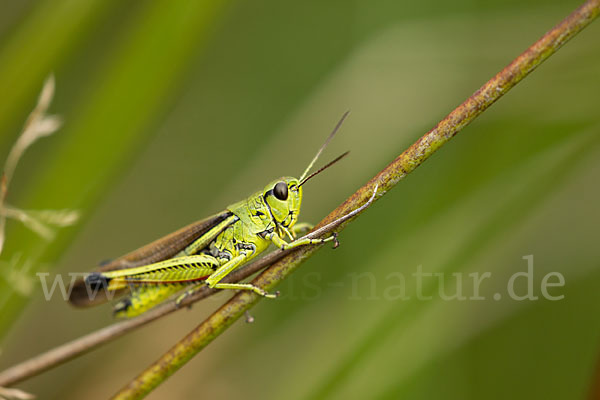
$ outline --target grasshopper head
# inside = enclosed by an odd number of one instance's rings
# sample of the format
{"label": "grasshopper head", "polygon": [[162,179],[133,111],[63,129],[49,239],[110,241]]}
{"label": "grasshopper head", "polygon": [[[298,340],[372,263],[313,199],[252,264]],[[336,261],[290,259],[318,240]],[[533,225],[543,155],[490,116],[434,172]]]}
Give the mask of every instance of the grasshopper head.
{"label": "grasshopper head", "polygon": [[265,201],[269,207],[272,215],[277,223],[287,228],[292,227],[297,221],[300,210],[302,198],[302,188],[298,179],[291,177],[283,177],[269,183],[264,189],[263,194]]}

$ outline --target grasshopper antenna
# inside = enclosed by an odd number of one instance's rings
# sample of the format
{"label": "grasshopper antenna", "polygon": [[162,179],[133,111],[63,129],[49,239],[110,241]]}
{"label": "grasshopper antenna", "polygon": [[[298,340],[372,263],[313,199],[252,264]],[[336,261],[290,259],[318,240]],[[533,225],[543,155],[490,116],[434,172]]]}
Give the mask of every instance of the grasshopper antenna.
{"label": "grasshopper antenna", "polygon": [[[349,113],[349,110],[344,113],[339,121],[336,125],[333,130],[328,137],[308,166],[303,173],[299,179],[301,182],[305,182],[308,180],[307,176],[310,170],[330,141],[339,129],[342,124]],[[332,162],[325,167],[321,169],[324,169],[333,164]],[[339,158],[334,161],[338,161],[342,157],[337,157]],[[317,173],[322,171],[320,169]],[[314,173],[311,177],[315,175]]]}
{"label": "grasshopper antenna", "polygon": [[336,163],[349,154],[350,151],[346,151],[346,152],[342,154],[335,159],[308,176],[301,180],[298,186],[300,187],[310,179]]}

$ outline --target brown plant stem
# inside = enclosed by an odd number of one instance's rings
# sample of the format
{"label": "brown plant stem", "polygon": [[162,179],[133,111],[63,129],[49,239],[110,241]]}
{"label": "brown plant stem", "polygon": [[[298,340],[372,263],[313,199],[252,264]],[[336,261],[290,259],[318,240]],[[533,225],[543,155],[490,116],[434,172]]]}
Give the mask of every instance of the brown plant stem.
{"label": "brown plant stem", "polygon": [[600,400],[600,357],[598,357],[592,376],[591,376],[589,393],[587,398],[590,400]]}
{"label": "brown plant stem", "polygon": [[[322,227],[345,216],[365,203],[378,187],[375,199],[379,198],[398,183],[401,179],[420,165],[464,127],[478,116],[581,30],[597,17],[600,10],[600,0],[589,0],[546,34],[478,90],[427,133],[411,146],[325,218],[317,227]],[[259,300],[258,296],[250,292],[240,292],[216,311],[154,363],[120,390],[113,399],[138,399],[143,397],[176,371],[220,334]],[[321,246],[304,246],[293,251],[270,267],[253,280],[253,284],[266,289],[271,289],[294,270],[303,261],[312,255]],[[356,215],[334,228],[338,231]]]}
{"label": "brown plant stem", "polygon": [[[172,302],[166,303],[147,312],[138,317],[118,322],[61,345],[0,372],[0,386],[10,386],[34,376],[88,352],[96,349],[100,346],[113,340],[129,332],[180,309],[184,309],[196,302],[214,294],[219,291],[204,286],[199,292],[183,300],[179,308]],[[250,276],[283,257],[287,253],[283,251],[276,251],[237,270],[225,278],[223,282],[238,282]]]}

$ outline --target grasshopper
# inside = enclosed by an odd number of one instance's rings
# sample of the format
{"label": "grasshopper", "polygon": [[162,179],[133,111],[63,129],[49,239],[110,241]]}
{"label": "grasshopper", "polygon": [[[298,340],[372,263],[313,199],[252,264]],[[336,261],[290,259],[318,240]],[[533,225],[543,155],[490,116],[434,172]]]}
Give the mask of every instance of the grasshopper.
{"label": "grasshopper", "polygon": [[[177,304],[204,285],[217,289],[249,290],[268,298],[274,298],[279,293],[268,293],[261,288],[249,283],[225,283],[220,281],[236,269],[263,252],[272,244],[283,250],[332,241],[338,244],[336,234],[320,239],[305,238],[295,239],[299,233],[312,227],[306,223],[297,223],[302,201],[303,185],[310,179],[348,154],[343,154],[317,171],[309,175],[311,169],[348,114],[347,111],[342,117],[303,173],[300,178],[284,177],[269,182],[264,188],[241,201],[228,206],[225,211],[196,222],[108,263],[75,284],[69,298],[70,302],[78,307],[91,305],[107,300],[106,292],[113,294],[129,291],[129,295],[115,304],[114,313],[116,317],[132,317],[140,314],[187,288],[185,292],[177,298]],[[98,294],[98,289],[104,289],[105,296],[90,296],[90,288]]]}

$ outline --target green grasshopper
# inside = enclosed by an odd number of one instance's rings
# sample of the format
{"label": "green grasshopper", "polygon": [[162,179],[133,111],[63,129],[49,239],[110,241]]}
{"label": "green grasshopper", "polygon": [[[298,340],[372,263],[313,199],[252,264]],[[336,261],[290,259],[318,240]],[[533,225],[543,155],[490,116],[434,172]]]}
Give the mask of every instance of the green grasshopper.
{"label": "green grasshopper", "polygon": [[[283,177],[270,182],[261,190],[254,193],[246,199],[228,206],[225,211],[194,223],[110,262],[80,281],[74,286],[69,299],[75,306],[86,306],[105,301],[107,296],[90,296],[90,288],[98,294],[99,289],[113,293],[121,293],[129,290],[130,294],[115,305],[114,312],[117,317],[133,317],[144,312],[184,289],[190,288],[177,298],[177,304],[204,285],[217,289],[249,290],[268,298],[275,298],[278,293],[268,293],[261,288],[249,283],[225,283],[220,281],[233,271],[266,250],[271,243],[284,250],[300,246],[335,241],[334,249],[338,244],[336,234],[320,239],[305,238],[295,239],[299,233],[310,228],[309,224],[297,223],[303,196],[302,187],[311,178],[346,156],[346,152],[319,170],[309,175],[309,171],[347,116],[346,112],[300,177]],[[286,235],[292,242],[285,240]]]}

